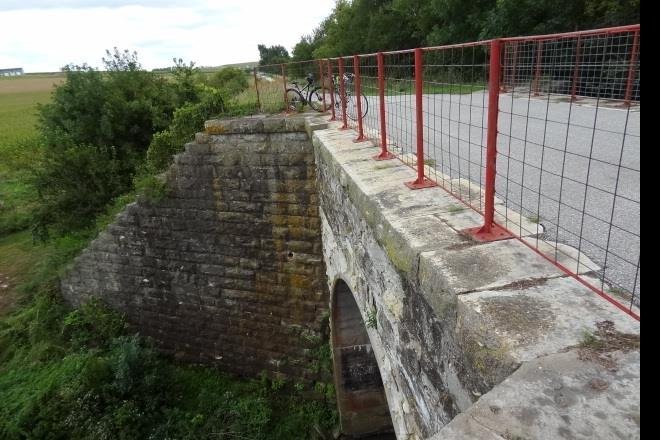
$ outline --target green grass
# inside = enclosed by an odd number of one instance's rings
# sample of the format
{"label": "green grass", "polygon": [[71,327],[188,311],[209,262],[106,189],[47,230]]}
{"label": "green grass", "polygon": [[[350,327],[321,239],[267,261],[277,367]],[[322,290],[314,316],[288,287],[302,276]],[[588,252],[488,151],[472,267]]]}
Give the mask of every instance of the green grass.
{"label": "green grass", "polygon": [[42,90],[36,91],[2,92],[0,88],[0,148],[6,147],[20,140],[34,136],[35,132],[36,117],[36,104],[40,102],[48,102],[50,94]]}
{"label": "green grass", "polygon": [[[271,75],[274,81],[259,80],[259,99],[261,103],[263,111],[267,113],[275,113],[283,110],[282,99],[283,91],[281,81],[281,77],[276,75]],[[443,94],[460,95],[483,91],[485,90],[485,85],[481,84],[446,84],[425,80],[423,94]],[[392,79],[386,82],[385,96],[409,95],[415,93],[413,80],[400,80]],[[235,98],[237,104],[241,105],[257,102],[257,94],[254,86],[254,82],[250,80],[250,87],[244,91]],[[375,78],[362,78],[362,93],[366,96],[378,96],[378,86]],[[299,84],[305,84],[304,78],[297,80]],[[293,78],[287,78],[289,85]]]}
{"label": "green grass", "polygon": [[540,223],[540,218],[538,215],[530,214],[530,215],[526,217],[529,222],[536,224]]}
{"label": "green grass", "polygon": [[37,110],[38,103],[48,103],[54,84],[61,82],[62,76],[45,76],[27,76],[11,78],[0,78],[0,155],[4,156],[6,149],[17,141],[32,137],[36,134]]}
{"label": "green grass", "polygon": [[240,107],[250,106],[251,105],[255,107],[255,113],[257,110],[257,102],[261,102],[261,110],[265,113],[277,113],[284,110],[284,92],[281,80],[281,77],[274,77],[272,82],[262,79],[258,80],[258,94],[253,80],[249,82],[249,87],[240,93],[232,99],[232,103]]}
{"label": "green grass", "polygon": [[[437,81],[424,80],[423,94],[450,94],[455,95],[468,94],[482,91],[486,88],[484,84],[458,83],[445,83]],[[401,80],[399,79],[390,79],[386,81],[385,92],[385,96],[408,95],[415,93],[415,85],[414,80],[410,79]],[[376,79],[372,78],[363,78],[361,83],[362,91],[365,96],[376,96],[378,93],[378,85]]]}
{"label": "green grass", "polygon": [[19,290],[18,287],[33,275],[35,271],[35,267],[39,265],[47,250],[45,246],[33,244],[31,234],[27,231],[11,234],[0,238],[0,285],[4,285],[8,287],[0,289],[0,316],[14,309],[17,303]]}
{"label": "green grass", "polygon": [[[258,379],[238,379],[209,368],[175,364],[160,357],[149,343],[135,336],[127,336],[128,328],[120,317],[97,301],[70,312],[54,294],[41,290],[33,303],[10,317],[0,320],[0,439],[32,438],[77,439],[122,438],[233,439],[276,440],[328,438],[336,423],[333,392],[323,382],[312,385],[268,379],[265,375]],[[326,433],[321,438],[316,431]]]}
{"label": "green grass", "polygon": [[30,182],[30,174],[41,154],[41,147],[36,137],[37,107],[39,103],[48,103],[54,85],[62,80],[61,75],[34,75],[0,79],[0,237],[10,233],[26,229],[30,221],[29,214],[36,202],[36,193]]}

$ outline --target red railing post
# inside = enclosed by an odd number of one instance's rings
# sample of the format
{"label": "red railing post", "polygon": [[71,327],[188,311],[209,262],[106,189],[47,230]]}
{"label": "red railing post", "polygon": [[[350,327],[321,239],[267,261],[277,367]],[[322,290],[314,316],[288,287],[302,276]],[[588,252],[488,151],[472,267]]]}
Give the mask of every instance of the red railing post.
{"label": "red railing post", "polygon": [[576,95],[577,89],[578,78],[580,73],[579,67],[581,60],[581,35],[578,35],[577,39],[576,48],[576,53],[575,64],[571,89],[571,101],[576,101],[577,99]]}
{"label": "red railing post", "polygon": [[414,52],[415,78],[415,113],[416,135],[416,150],[417,180],[404,183],[411,189],[419,189],[437,186],[435,182],[425,178],[424,142],[423,133],[424,124],[423,107],[423,52],[421,48],[416,48]]}
{"label": "red railing post", "polygon": [[287,84],[285,66],[284,64],[281,64],[281,69],[283,80],[284,95],[285,111],[287,113],[289,113],[289,111],[287,99],[287,91],[286,93],[287,88]]}
{"label": "red railing post", "polygon": [[472,228],[466,230],[476,241],[492,241],[505,239],[513,237],[508,231],[494,223],[494,209],[496,166],[498,127],[499,103],[499,92],[501,64],[500,53],[501,41],[495,38],[490,45],[489,82],[487,139],[485,190],[484,224],[480,227]]}
{"label": "red railing post", "polygon": [[322,92],[322,109],[324,113],[327,110],[325,96],[325,89],[323,86],[323,60],[319,59],[318,61],[319,67],[319,82]]}
{"label": "red railing post", "polygon": [[536,64],[535,68],[534,85],[533,87],[534,91],[533,96],[539,96],[539,85],[540,81],[541,69],[542,55],[543,41],[539,41],[538,44],[537,49]]}
{"label": "red railing post", "polygon": [[632,98],[633,83],[635,76],[636,71],[635,66],[637,61],[639,46],[639,29],[634,34],[633,43],[628,74],[627,84],[625,94],[624,100],[624,104],[627,108],[630,106]]}
{"label": "red railing post", "polygon": [[388,152],[387,145],[385,101],[385,82],[384,61],[384,57],[382,52],[377,53],[377,70],[378,78],[379,100],[380,107],[379,108],[380,130],[381,153],[373,157],[376,160],[387,160],[396,158],[392,153]]}
{"label": "red railing post", "polygon": [[363,127],[363,119],[361,101],[361,87],[360,64],[360,59],[358,55],[354,55],[353,59],[355,79],[355,97],[357,105],[358,132],[358,137],[353,142],[362,142],[367,140],[364,134]]}
{"label": "red railing post", "polygon": [[336,121],[335,103],[334,98],[334,80],[332,71],[331,60],[327,59],[326,61],[327,63],[328,81],[329,79],[330,89],[331,117],[328,121]]}
{"label": "red railing post", "polygon": [[255,85],[256,94],[257,102],[257,107],[261,112],[261,107],[259,91],[257,73],[257,69],[255,68],[253,68],[253,73]]}
{"label": "red railing post", "polygon": [[345,130],[349,128],[347,121],[347,114],[346,110],[347,108],[345,84],[345,80],[344,75],[345,75],[344,64],[344,60],[341,56],[338,61],[339,69],[340,92],[342,120],[342,125],[339,130]]}

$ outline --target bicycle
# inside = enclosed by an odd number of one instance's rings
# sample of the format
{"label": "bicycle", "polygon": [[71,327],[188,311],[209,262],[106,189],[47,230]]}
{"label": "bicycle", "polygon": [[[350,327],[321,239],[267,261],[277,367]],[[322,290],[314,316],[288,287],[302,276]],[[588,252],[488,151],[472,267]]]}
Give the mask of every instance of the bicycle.
{"label": "bicycle", "polygon": [[[291,83],[295,87],[286,89],[286,103],[288,111],[300,111],[304,105],[308,105],[317,112],[322,112],[330,108],[330,96],[331,92],[327,87],[321,86],[313,87],[314,83],[314,77],[310,72],[306,77],[307,83],[302,89],[297,82],[293,81]],[[324,103],[324,95],[325,97],[325,106]]]}
{"label": "bicycle", "polygon": [[[357,100],[353,94],[354,89],[353,82],[355,74],[349,73],[343,73],[346,99],[346,116],[355,122],[357,119]],[[334,101],[336,112],[341,115],[342,110],[341,101],[342,103],[341,95],[341,91],[339,83],[339,75],[335,75],[332,80],[334,92]],[[365,95],[361,93],[361,102],[360,102],[362,113],[362,118],[364,118],[368,111],[368,102]]]}

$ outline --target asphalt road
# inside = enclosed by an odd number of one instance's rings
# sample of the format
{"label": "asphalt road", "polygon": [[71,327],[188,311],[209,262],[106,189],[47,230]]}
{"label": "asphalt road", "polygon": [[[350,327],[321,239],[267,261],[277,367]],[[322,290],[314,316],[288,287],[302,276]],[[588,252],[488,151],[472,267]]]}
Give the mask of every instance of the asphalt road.
{"label": "asphalt road", "polygon": [[[584,100],[573,104],[560,97],[501,94],[500,101],[496,194],[507,206],[502,211],[511,210],[543,225],[545,232],[541,237],[547,241],[564,243],[579,249],[601,267],[600,275],[617,289],[635,293],[635,302],[639,304],[640,282],[640,113],[638,105],[630,110],[618,108],[604,101]],[[460,178],[483,184],[486,143],[487,95],[484,91],[461,95],[423,95],[425,152],[437,169],[453,179]],[[414,95],[386,96],[386,116],[389,142],[405,152],[412,152],[416,144]],[[375,130],[379,127],[377,97],[368,97],[369,109],[364,121],[367,127]],[[506,225],[515,232],[525,233],[516,222]]]}

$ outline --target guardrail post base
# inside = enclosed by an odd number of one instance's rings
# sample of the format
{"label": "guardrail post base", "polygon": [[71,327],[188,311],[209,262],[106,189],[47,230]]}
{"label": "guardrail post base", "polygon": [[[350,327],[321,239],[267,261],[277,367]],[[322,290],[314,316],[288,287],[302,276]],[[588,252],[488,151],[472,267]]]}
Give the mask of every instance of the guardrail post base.
{"label": "guardrail post base", "polygon": [[379,161],[395,159],[397,157],[396,156],[388,151],[385,151],[375,156],[373,156],[373,159]]}
{"label": "guardrail post base", "polygon": [[430,180],[425,178],[422,182],[412,181],[414,182],[406,182],[405,184],[409,189],[414,190],[422,189],[427,188],[438,186],[436,183]]}
{"label": "guardrail post base", "polygon": [[478,242],[489,242],[510,239],[515,236],[502,227],[494,223],[491,226],[488,230],[483,226],[465,229],[461,231],[464,234],[469,236],[473,239]]}
{"label": "guardrail post base", "polygon": [[426,188],[435,187],[439,185],[435,182],[425,177],[420,180],[418,179],[414,181],[404,183],[409,189],[414,190],[422,189]]}

